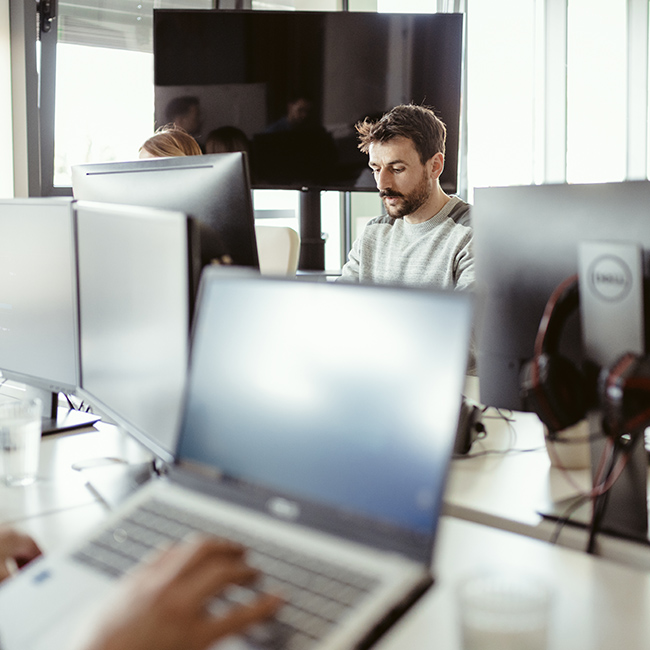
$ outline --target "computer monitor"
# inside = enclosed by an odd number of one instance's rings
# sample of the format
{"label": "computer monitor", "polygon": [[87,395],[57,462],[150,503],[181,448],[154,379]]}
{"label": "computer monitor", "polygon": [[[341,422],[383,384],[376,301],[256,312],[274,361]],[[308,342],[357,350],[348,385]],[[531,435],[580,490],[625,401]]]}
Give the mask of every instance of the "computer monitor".
{"label": "computer monitor", "polygon": [[76,205],[79,282],[80,360],[80,394],[99,410],[147,447],[159,460],[168,461],[172,459],[185,377],[189,342],[190,310],[190,284],[192,248],[187,244],[191,219],[182,213],[130,206],[103,205],[80,201]]}
{"label": "computer monitor", "polygon": [[[620,183],[570,185],[566,184],[489,188],[478,188],[475,192],[473,211],[475,265],[481,315],[477,331],[477,362],[482,402],[488,405],[524,411],[520,393],[520,374],[523,364],[532,357],[535,339],[543,312],[551,293],[563,280],[579,271],[579,247],[582,242],[632,242],[641,246],[643,260],[646,346],[650,337],[650,284],[647,280],[650,275],[650,181],[631,181]],[[564,329],[559,351],[578,365],[583,363],[585,355],[581,334],[581,318],[578,310]],[[613,350],[614,356],[625,350]]]}
{"label": "computer monitor", "polygon": [[[562,360],[562,372],[550,380],[552,390],[544,391],[547,407],[559,416],[559,407],[548,402],[547,395],[561,401],[563,394],[577,394],[569,383],[586,372],[578,387],[583,396],[586,415],[595,414],[596,427],[592,424],[592,465],[598,456],[602,441],[602,399],[599,395],[598,377],[628,350],[642,357],[648,349],[650,331],[650,181],[631,181],[619,183],[480,188],[475,191],[473,214],[476,283],[480,312],[476,325],[478,370],[481,402],[490,406],[519,410],[536,410],[522,399],[522,370],[534,354],[535,343],[544,311],[554,290],[569,277],[578,275],[578,300],[554,323],[546,325],[547,353],[553,362]],[[633,457],[610,493],[609,513],[621,512],[622,521],[610,521],[610,531],[645,537],[647,530],[646,482],[647,460],[642,444],[638,444]],[[636,262],[628,263],[619,250],[636,255]]]}
{"label": "computer monitor", "polygon": [[0,199],[0,369],[3,379],[18,382],[22,385],[12,398],[21,394],[26,389],[29,394],[36,394],[43,403],[43,433],[84,426],[99,420],[97,416],[59,406],[59,393],[76,393],[79,379],[77,309],[77,290],[72,202],[67,199],[39,199]]}
{"label": "computer monitor", "polygon": [[[84,164],[71,167],[73,191],[75,199],[150,207],[179,211],[191,216],[205,226],[209,226],[216,232],[235,265],[259,268],[254,226],[254,216],[246,153],[231,153],[146,159],[134,161]],[[204,263],[208,263],[212,255],[211,250],[203,251]]]}

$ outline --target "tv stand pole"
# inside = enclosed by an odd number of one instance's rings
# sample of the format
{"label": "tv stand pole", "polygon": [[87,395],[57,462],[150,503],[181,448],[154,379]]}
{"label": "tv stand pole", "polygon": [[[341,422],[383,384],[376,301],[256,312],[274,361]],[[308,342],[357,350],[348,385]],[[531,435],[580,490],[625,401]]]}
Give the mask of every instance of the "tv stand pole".
{"label": "tv stand pole", "polygon": [[300,193],[300,227],[301,245],[298,268],[302,270],[315,271],[325,271],[325,241],[322,236],[321,219],[321,203],[320,190],[312,189],[302,189]]}

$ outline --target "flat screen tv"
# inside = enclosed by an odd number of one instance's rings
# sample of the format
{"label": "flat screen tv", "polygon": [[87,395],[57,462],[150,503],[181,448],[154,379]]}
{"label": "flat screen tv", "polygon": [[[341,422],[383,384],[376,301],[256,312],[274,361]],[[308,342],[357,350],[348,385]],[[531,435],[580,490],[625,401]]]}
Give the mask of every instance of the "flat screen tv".
{"label": "flat screen tv", "polygon": [[[440,181],[445,192],[457,192],[464,16],[460,14],[389,14],[366,12],[307,12],[204,10],[154,10],[154,63],[156,124],[170,123],[185,98],[191,98],[200,115],[189,128],[204,148],[231,146],[234,132],[245,135],[243,146],[249,151],[253,188],[377,191],[367,165],[367,157],[358,151],[354,124],[367,117],[377,118],[397,104],[413,102],[433,107],[447,126],[446,166]],[[229,144],[218,137],[227,126]]]}

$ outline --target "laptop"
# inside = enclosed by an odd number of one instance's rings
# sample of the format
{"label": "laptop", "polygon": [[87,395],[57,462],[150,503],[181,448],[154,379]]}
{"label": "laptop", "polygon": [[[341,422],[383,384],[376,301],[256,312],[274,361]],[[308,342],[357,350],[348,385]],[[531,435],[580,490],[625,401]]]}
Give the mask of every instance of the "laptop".
{"label": "laptop", "polygon": [[471,296],[456,292],[315,282],[239,274],[220,267],[204,270],[193,333],[188,377],[175,459],[166,477],[151,480],[109,516],[99,529],[63,551],[38,560],[0,587],[0,643],[3,650],[40,650],[69,647],[70,633],[122,573],[134,565],[150,531],[160,543],[200,529],[247,545],[249,563],[263,570],[262,588],[281,592],[287,601],[272,624],[255,627],[248,635],[221,642],[217,648],[350,649],[370,646],[433,582],[431,563],[447,471],[454,444],[470,334]]}

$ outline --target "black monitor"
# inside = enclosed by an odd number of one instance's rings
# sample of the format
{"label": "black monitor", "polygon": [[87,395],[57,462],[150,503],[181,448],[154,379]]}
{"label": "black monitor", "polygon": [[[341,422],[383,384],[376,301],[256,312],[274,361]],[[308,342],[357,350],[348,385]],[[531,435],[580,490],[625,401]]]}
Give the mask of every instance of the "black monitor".
{"label": "black monitor", "polygon": [[365,118],[377,118],[397,104],[408,103],[431,105],[447,126],[447,147],[445,167],[440,179],[444,191],[457,192],[463,58],[463,14],[394,14],[365,12],[180,10],[154,10],[154,71],[156,124],[171,122],[188,97],[200,108],[201,122],[193,133],[205,148],[212,132],[216,138],[223,128],[237,129],[248,142],[253,188],[376,191],[376,186],[367,166],[367,156],[359,152],[354,124]]}
{"label": "black monitor", "polygon": [[246,154],[236,153],[144,159],[135,161],[84,164],[71,167],[73,191],[75,199],[159,208],[182,212],[196,219],[206,230],[203,240],[208,243],[202,252],[204,263],[208,263],[215,255],[215,244],[207,234],[208,227],[222,240],[225,251],[236,265],[259,268],[254,226],[254,216]]}
{"label": "black monitor", "polygon": [[[566,184],[476,189],[473,210],[474,248],[480,315],[477,325],[477,361],[481,400],[485,405],[517,410],[534,410],[543,419],[563,422],[567,405],[573,406],[582,401],[579,415],[586,415],[593,435],[592,462],[599,456],[607,425],[603,418],[610,402],[603,398],[602,382],[621,356],[630,351],[641,360],[647,352],[650,335],[650,181],[631,181],[601,184]],[[610,496],[610,513],[620,510],[622,521],[610,521],[610,531],[645,538],[647,530],[646,491],[647,458],[641,442]],[[535,353],[536,341],[543,343],[550,372],[548,381],[540,375],[533,381],[522,372]],[[548,301],[562,282],[565,286],[562,299]],[[537,337],[545,310],[543,336]],[[531,385],[541,387],[532,394]],[[576,275],[578,284],[568,279]]]}
{"label": "black monitor", "polygon": [[0,199],[0,372],[4,380],[12,380],[25,385],[30,393],[36,393],[43,403],[43,433],[89,425],[98,420],[97,416],[59,406],[59,393],[73,394],[77,391],[79,380],[77,306],[77,286],[72,201],[65,199]]}
{"label": "black monitor", "polygon": [[[492,188],[477,188],[473,209],[475,261],[478,293],[481,297],[481,318],[477,332],[477,362],[482,403],[517,410],[524,410],[520,394],[520,374],[523,364],[532,357],[535,339],[545,306],[554,289],[566,278],[578,272],[579,244],[584,241],[631,242],[639,244],[643,251],[645,314],[645,344],[650,340],[650,284],[647,280],[650,275],[650,181],[632,181],[619,183],[573,185],[569,184]],[[578,310],[563,331],[559,352],[580,366],[585,358],[582,341],[580,314]]]}
{"label": "black monitor", "polygon": [[171,461],[174,450],[188,355],[191,293],[190,286],[192,247],[187,241],[192,220],[182,213],[129,206],[104,205],[81,201],[76,204],[79,287],[80,357],[80,394],[103,413],[122,427],[163,461]]}

